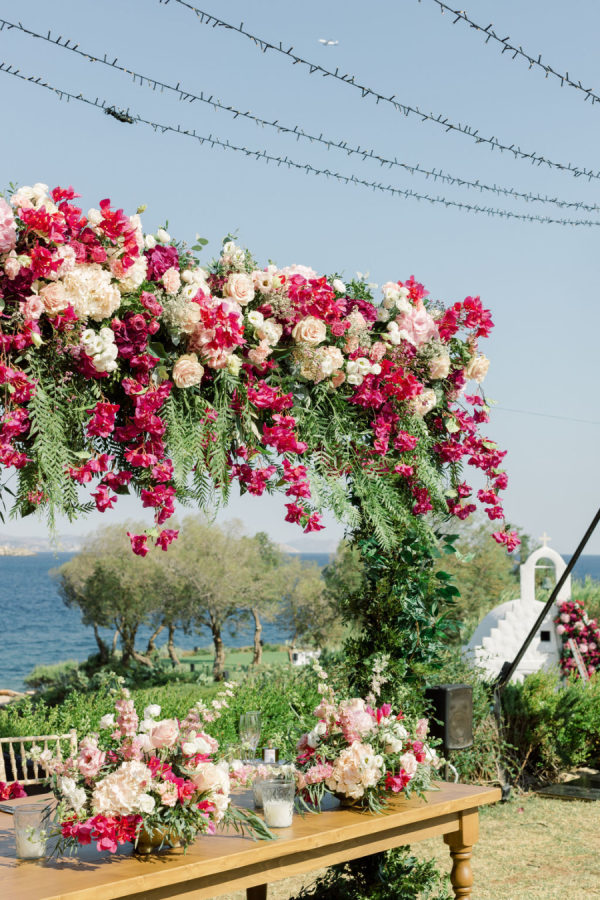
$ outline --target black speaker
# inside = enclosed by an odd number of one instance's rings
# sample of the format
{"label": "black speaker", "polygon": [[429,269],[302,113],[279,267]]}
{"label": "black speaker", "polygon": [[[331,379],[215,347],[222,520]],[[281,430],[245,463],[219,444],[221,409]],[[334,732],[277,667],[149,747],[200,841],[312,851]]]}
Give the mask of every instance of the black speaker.
{"label": "black speaker", "polygon": [[465,749],[473,745],[473,710],[472,687],[466,684],[444,684],[426,688],[425,695],[430,704],[430,732],[433,736],[442,740],[444,753],[451,750]]}

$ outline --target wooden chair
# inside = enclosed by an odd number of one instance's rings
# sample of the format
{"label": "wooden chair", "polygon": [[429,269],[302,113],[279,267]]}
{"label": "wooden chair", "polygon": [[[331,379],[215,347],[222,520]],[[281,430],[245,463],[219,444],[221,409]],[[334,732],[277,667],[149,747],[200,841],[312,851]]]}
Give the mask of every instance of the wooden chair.
{"label": "wooden chair", "polygon": [[[69,733],[58,735],[50,735],[15,737],[0,737],[0,781],[11,783],[17,781],[24,786],[44,784],[48,779],[43,764],[30,759],[29,754],[33,745],[41,746],[43,750],[51,750],[56,757],[63,758],[77,753],[77,733],[72,729]],[[67,754],[62,752],[68,747]]]}

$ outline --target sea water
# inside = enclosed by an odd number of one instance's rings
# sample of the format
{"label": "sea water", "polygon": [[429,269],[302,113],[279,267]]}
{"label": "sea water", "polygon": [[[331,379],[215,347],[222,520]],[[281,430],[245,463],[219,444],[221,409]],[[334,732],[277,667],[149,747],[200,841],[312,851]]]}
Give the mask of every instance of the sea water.
{"label": "sea water", "polygon": [[[0,556],[0,688],[23,689],[25,676],[38,664],[51,664],[71,659],[80,661],[98,650],[92,629],[82,624],[79,608],[69,608],[62,601],[53,572],[75,554],[51,552],[27,556]],[[176,632],[175,640],[178,647],[191,650],[194,646],[211,646],[211,633],[205,629],[199,633],[185,635],[181,629]],[[234,635],[226,635],[226,644],[232,647],[249,646],[253,639],[253,627],[249,624],[237,627]],[[262,639],[265,643],[282,644],[290,636],[275,623],[263,623]],[[324,566],[330,557],[326,554],[301,554],[302,560],[312,560]],[[141,627],[136,645],[143,650],[150,634],[149,629]],[[113,632],[107,630],[102,634],[110,643]],[[162,634],[156,644],[159,648],[163,639]]]}

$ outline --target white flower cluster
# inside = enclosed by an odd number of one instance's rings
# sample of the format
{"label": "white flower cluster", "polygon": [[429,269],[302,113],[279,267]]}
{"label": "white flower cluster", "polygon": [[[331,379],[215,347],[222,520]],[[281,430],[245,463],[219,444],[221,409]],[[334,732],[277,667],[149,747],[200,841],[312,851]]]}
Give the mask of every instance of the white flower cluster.
{"label": "white flower cluster", "polygon": [[405,287],[393,282],[389,282],[383,285],[382,290],[384,296],[383,305],[388,310],[396,308],[401,312],[408,312],[411,307],[409,300],[409,290]]}
{"label": "white flower cluster", "polygon": [[247,253],[243,248],[239,247],[232,241],[228,241],[223,245],[220,262],[226,267],[239,270],[243,270],[245,266]]}
{"label": "white flower cluster", "polygon": [[65,776],[58,778],[58,788],[73,811],[78,815],[86,802],[86,793],[84,789],[80,787],[78,789],[75,779]]}
{"label": "white flower cluster", "polygon": [[387,334],[382,335],[383,340],[387,341],[393,345],[396,346],[400,344],[402,340],[410,340],[410,336],[406,330],[400,328],[395,320],[388,322],[387,329]]}
{"label": "white flower cluster", "polygon": [[49,189],[48,185],[41,183],[37,183],[32,186],[23,186],[16,191],[10,198],[11,205],[16,209],[23,208],[31,208],[40,209],[42,206],[51,214],[57,211],[57,207],[50,198],[48,193]]}
{"label": "white flower cluster", "polygon": [[147,234],[144,239],[144,242],[146,249],[153,249],[157,243],[169,244],[171,241],[171,237],[165,229],[159,228],[155,235]]}
{"label": "white flower cluster", "polygon": [[113,330],[104,326],[98,333],[92,329],[87,329],[82,333],[81,342],[87,355],[91,357],[94,368],[99,372],[113,372],[117,367],[117,363],[118,349],[115,343]]}
{"label": "white flower cluster", "polygon": [[365,357],[360,357],[356,359],[347,361],[346,366],[347,382],[353,385],[360,386],[367,375],[372,374],[377,375],[381,373],[381,366],[377,363],[373,363]]}

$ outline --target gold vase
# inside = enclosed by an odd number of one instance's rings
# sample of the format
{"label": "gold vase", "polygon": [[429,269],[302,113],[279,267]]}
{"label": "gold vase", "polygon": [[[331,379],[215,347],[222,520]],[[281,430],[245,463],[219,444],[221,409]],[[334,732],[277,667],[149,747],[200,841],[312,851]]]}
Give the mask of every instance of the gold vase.
{"label": "gold vase", "polygon": [[163,849],[181,847],[181,841],[178,835],[174,832],[164,827],[150,827],[142,826],[134,850],[135,853],[142,855],[147,855]]}

